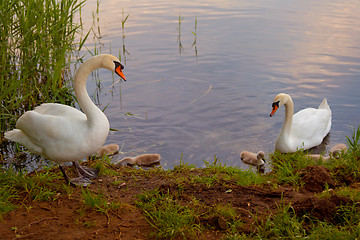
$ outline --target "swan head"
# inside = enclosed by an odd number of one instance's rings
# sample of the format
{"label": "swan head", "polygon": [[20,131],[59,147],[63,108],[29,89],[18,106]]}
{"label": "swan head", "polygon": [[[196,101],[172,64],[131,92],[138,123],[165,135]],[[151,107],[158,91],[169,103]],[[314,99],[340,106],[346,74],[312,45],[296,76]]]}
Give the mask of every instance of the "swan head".
{"label": "swan head", "polygon": [[102,67],[114,72],[119,76],[125,81],[126,81],[126,78],[124,74],[123,73],[124,66],[121,63],[118,58],[110,54],[101,54],[97,56],[102,59],[99,61],[102,63]]}
{"label": "swan head", "polygon": [[274,99],[272,105],[272,112],[270,113],[270,117],[272,117],[278,109],[281,106],[287,103],[287,102],[290,98],[289,94],[281,93],[277,95]]}

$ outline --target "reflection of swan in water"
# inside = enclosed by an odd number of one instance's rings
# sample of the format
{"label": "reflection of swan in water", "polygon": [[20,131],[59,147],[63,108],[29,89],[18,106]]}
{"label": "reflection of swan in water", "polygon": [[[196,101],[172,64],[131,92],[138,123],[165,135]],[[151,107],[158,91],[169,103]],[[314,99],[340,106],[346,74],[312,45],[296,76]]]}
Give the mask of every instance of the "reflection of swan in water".
{"label": "reflection of swan in water", "polygon": [[245,151],[243,151],[240,153],[240,157],[243,162],[250,165],[257,167],[257,168],[260,173],[263,173],[265,169],[264,168],[265,163],[266,163],[265,159],[265,155],[263,151],[260,151],[256,154],[251,152]]}
{"label": "reflection of swan in water", "polygon": [[156,165],[160,163],[161,156],[158,154],[142,154],[144,155],[139,155],[135,157],[127,157],[120,160],[116,163],[117,166],[126,165],[124,164],[132,165],[145,166],[149,166]]}
{"label": "reflection of swan in water", "polygon": [[281,130],[276,142],[275,149],[283,153],[290,152],[294,152],[301,149],[306,150],[316,146],[320,144],[329,132],[331,127],[331,111],[325,98],[317,109],[309,108],[304,109],[294,114],[293,103],[292,99],[288,94],[280,93],[275,98],[272,105],[272,111],[270,115],[272,117],[281,105],[285,105],[285,119]]}
{"label": "reflection of swan in water", "polygon": [[103,145],[105,146],[101,147],[99,151],[97,152],[96,157],[101,158],[106,155],[106,156],[110,156],[115,154],[119,152],[119,145],[117,144],[109,144],[107,145]]}
{"label": "reflection of swan in water", "polygon": [[109,132],[109,123],[107,118],[103,112],[91,101],[86,89],[86,83],[88,75],[97,68],[105,68],[116,73],[125,80],[125,77],[122,71],[123,66],[116,57],[106,54],[96,56],[92,57],[83,63],[76,72],[74,79],[74,91],[79,105],[83,112],[69,106],[55,103],[46,103],[37,107],[32,111],[25,112],[18,120],[16,124],[16,129],[9,131],[5,133],[5,138],[19,143],[23,145],[32,152],[40,155],[59,164],[59,167],[63,174],[66,181],[70,181],[61,165],[67,162],[73,162],[80,175],[78,179],[72,179],[70,183],[82,183],[86,184],[90,182],[88,178],[95,177],[95,173],[88,169],[81,167],[77,162],[84,158],[94,154],[104,144]]}

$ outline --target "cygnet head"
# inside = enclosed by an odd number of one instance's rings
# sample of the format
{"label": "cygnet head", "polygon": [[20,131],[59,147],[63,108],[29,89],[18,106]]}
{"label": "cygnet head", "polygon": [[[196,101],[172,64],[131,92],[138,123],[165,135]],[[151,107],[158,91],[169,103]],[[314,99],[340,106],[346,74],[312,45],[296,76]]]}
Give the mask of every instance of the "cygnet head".
{"label": "cygnet head", "polygon": [[259,161],[259,165],[264,165],[266,162],[265,157],[265,153],[263,151],[259,151],[257,154],[257,158]]}
{"label": "cygnet head", "polygon": [[339,144],[337,144],[330,149],[330,155],[331,155],[336,158],[340,158],[341,153],[345,153],[347,150],[347,146],[345,144],[341,143]]}

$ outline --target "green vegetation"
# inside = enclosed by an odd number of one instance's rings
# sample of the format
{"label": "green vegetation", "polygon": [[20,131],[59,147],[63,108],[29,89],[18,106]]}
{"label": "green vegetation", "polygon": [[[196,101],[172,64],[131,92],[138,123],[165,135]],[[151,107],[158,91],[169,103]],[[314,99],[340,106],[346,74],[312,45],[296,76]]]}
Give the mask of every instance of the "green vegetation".
{"label": "green vegetation", "polygon": [[102,192],[98,193],[93,192],[88,189],[82,189],[82,194],[83,202],[85,206],[91,209],[95,209],[95,210],[100,212],[106,214],[111,210],[117,210],[121,208],[122,204],[119,202],[115,202],[109,201],[107,197],[104,194],[100,193]]}
{"label": "green vegetation", "polygon": [[[75,39],[79,25],[74,22],[74,16],[80,8],[83,2],[70,0],[59,1],[49,0],[32,0],[28,1],[18,0],[0,1],[0,109],[1,129],[5,129],[4,123],[11,119],[16,120],[15,115],[31,109],[43,102],[57,102],[71,104],[74,102],[74,98],[69,88],[70,74],[69,65],[71,61],[71,55],[76,48]],[[84,43],[82,42],[79,47]]]}
{"label": "green vegetation", "polygon": [[185,239],[189,237],[194,237],[201,232],[201,225],[196,222],[197,210],[191,207],[184,206],[179,203],[168,193],[161,193],[157,191],[151,191],[142,194],[138,196],[139,200],[137,203],[138,206],[143,209],[144,213],[147,217],[150,224],[157,230],[152,237],[161,238],[173,238],[182,237]]}
{"label": "green vegetation", "polygon": [[266,220],[264,224],[260,224],[258,228],[258,236],[262,239],[303,239],[306,235],[305,229],[303,228],[301,220],[295,217],[295,213],[292,207],[288,205],[281,203],[278,207],[278,212],[275,216],[270,216]]}
{"label": "green vegetation", "polygon": [[24,204],[28,202],[39,201],[50,201],[55,199],[56,197],[57,190],[61,185],[54,184],[54,181],[62,177],[58,172],[54,173],[47,169],[43,171],[39,172],[35,172],[28,175],[22,172],[15,172],[11,169],[0,172],[0,219],[3,214],[14,209],[18,206],[13,203],[15,201],[21,199],[21,203]]}
{"label": "green vegetation", "polygon": [[195,17],[195,21],[194,28],[195,28],[193,32],[192,32],[194,36],[194,40],[193,42],[192,47],[194,47],[195,53],[196,58],[198,54],[197,53],[197,17]]}
{"label": "green vegetation", "polygon": [[[195,239],[210,231],[221,232],[222,239],[355,239],[360,237],[360,210],[357,203],[360,199],[360,189],[352,184],[358,182],[358,174],[360,170],[355,163],[359,161],[357,137],[359,133],[358,128],[349,139],[349,143],[354,147],[339,158],[326,161],[308,159],[304,153],[284,154],[274,153],[270,155],[273,169],[269,174],[261,175],[252,170],[244,170],[224,164],[215,155],[213,163],[205,162],[205,168],[197,168],[180,159],[180,164],[169,170],[164,170],[160,167],[149,169],[122,167],[117,169],[108,158],[90,160],[85,164],[100,169],[100,180],[87,188],[74,188],[64,183],[58,169],[47,169],[29,174],[14,172],[10,169],[0,173],[0,212],[3,217],[8,212],[23,207],[31,214],[35,202],[49,202],[72,200],[71,206],[76,206],[74,223],[85,228],[97,228],[100,220],[89,217],[97,213],[103,215],[108,227],[115,218],[122,219],[123,212],[139,210],[153,229],[148,237],[162,239]],[[332,190],[327,186],[323,192],[311,194],[311,201],[330,201],[335,197],[345,201],[334,205],[330,219],[326,217],[319,219],[316,214],[317,209],[309,211],[299,211],[303,208],[293,203],[289,194],[284,193],[283,186],[290,187],[293,195],[305,184],[299,172],[310,165],[323,166],[330,170],[333,178],[339,185]],[[133,193],[134,200],[129,201],[117,196],[125,196],[136,188],[137,195]],[[243,194],[249,194],[242,200],[236,200]],[[252,197],[260,194],[256,201]],[[261,204],[270,204],[262,208]]]}
{"label": "green vegetation", "polygon": [[178,25],[177,30],[178,28],[178,36],[177,40],[179,49],[180,56],[181,54],[182,53],[184,48],[183,48],[181,40],[181,26],[182,22],[184,19],[185,18],[180,16],[182,15],[179,15],[178,20]]}

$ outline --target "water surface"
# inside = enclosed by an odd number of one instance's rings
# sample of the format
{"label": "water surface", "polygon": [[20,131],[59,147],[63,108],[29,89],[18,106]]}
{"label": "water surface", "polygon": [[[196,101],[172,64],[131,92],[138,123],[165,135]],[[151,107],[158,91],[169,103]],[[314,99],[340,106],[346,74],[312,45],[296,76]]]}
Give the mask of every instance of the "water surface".
{"label": "water surface", "polygon": [[[163,168],[170,168],[181,160],[199,166],[204,166],[203,160],[212,162],[215,154],[227,165],[246,167],[239,160],[239,153],[243,150],[272,152],[284,118],[284,108],[280,109],[273,119],[269,117],[273,98],[282,91],[293,96],[296,111],[308,107],[317,107],[325,96],[333,112],[330,145],[340,142],[346,142],[345,136],[352,135],[351,127],[359,125],[360,79],[360,34],[359,30],[360,16],[360,2],[347,0],[321,0],[289,1],[282,0],[172,1],[151,0],[123,1],[101,0],[96,30],[99,26],[101,39],[94,48],[94,41],[90,39],[85,46],[92,52],[112,53],[121,56],[127,81],[113,87],[113,76],[106,70],[100,70],[101,88],[97,89],[93,80],[88,83],[88,89],[102,108],[108,105],[105,111],[112,128],[118,130],[109,135],[107,143],[118,143],[124,152],[115,158],[121,158],[127,155],[146,153],[161,153]],[[88,0],[82,11],[82,17],[86,29],[90,28],[97,7],[95,0]],[[129,14],[123,30],[122,20]],[[131,117],[124,113],[136,114]],[[179,17],[181,22],[179,31]]]}

